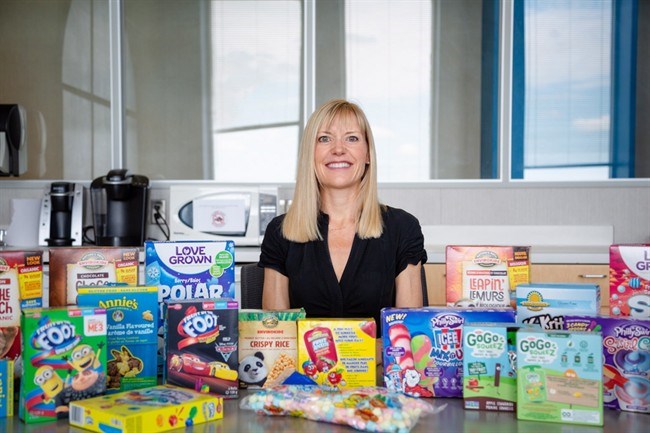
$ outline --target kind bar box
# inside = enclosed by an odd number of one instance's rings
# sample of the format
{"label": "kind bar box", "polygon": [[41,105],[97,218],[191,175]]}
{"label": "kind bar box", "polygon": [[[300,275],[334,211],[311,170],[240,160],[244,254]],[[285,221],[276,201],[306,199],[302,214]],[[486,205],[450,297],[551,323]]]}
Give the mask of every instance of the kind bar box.
{"label": "kind bar box", "polygon": [[510,323],[493,323],[464,324],[463,335],[463,396],[465,409],[514,412],[516,408],[517,385],[516,374],[516,333],[520,326]]}
{"label": "kind bar box", "polygon": [[630,316],[643,319],[650,319],[650,244],[642,245],[611,245],[609,250],[610,286],[610,298],[609,303],[611,316]]}
{"label": "kind bar box", "polygon": [[23,310],[21,325],[24,344],[23,360],[24,368],[20,389],[19,417],[26,423],[52,421],[62,418],[68,418],[69,402],[104,394],[106,387],[106,335],[107,331],[106,310],[92,307],[62,307],[58,308],[36,309]]}
{"label": "kind bar box", "polygon": [[227,299],[207,299],[203,300],[166,300],[166,361],[163,373],[166,383],[180,386],[202,392],[207,392],[226,398],[238,398],[238,302]]}
{"label": "kind bar box", "polygon": [[14,361],[9,359],[0,359],[0,418],[12,417],[14,414]]}
{"label": "kind bar box", "polygon": [[446,247],[446,298],[448,306],[515,307],[515,290],[518,285],[530,282],[530,246],[463,246],[451,245]]}
{"label": "kind bar box", "polygon": [[543,421],[572,424],[603,425],[602,335],[595,332],[545,331],[544,330],[522,329],[517,332],[517,376],[518,380],[517,401],[517,418],[523,420]]}
{"label": "kind bar box", "polygon": [[168,385],[162,385],[88,399],[71,403],[69,425],[100,433],[110,432],[133,433],[147,432],[152,433],[176,429],[183,429],[194,425],[216,420],[223,418],[223,400],[218,397]]}
{"label": "kind bar box", "polygon": [[565,316],[565,326],[566,330],[583,331],[601,331],[603,339],[603,354],[604,358],[603,377],[604,386],[603,391],[604,407],[634,412],[650,413],[650,319],[636,319],[628,317],[584,316]]}
{"label": "kind bar box", "polygon": [[112,393],[153,386],[157,385],[158,309],[158,289],[154,286],[123,286],[108,285],[99,287],[79,287],[78,292],[78,304],[84,306],[92,306],[106,309],[107,321],[107,393]]}
{"label": "kind bar box", "polygon": [[298,359],[299,373],[306,375],[318,384],[333,390],[376,385],[376,324],[374,318],[346,319],[330,319],[314,318],[297,320],[298,330]]}
{"label": "kind bar box", "polygon": [[381,322],[383,349],[384,383],[389,390],[417,397],[450,397],[461,398],[463,394],[463,325],[476,322],[516,322],[514,309],[507,307],[497,309],[445,307],[425,307],[423,308],[384,308],[381,313]]}
{"label": "kind bar box", "polygon": [[256,389],[278,385],[291,374],[297,371],[297,326],[296,321],[306,317],[304,309],[282,310],[257,310],[250,309],[239,311],[239,362],[238,375],[240,388]]}
{"label": "kind bar box", "polygon": [[564,316],[577,314],[594,315],[599,314],[601,305],[600,288],[597,284],[571,284],[551,283],[541,284],[531,283],[519,285],[517,289],[517,322],[528,325],[536,325],[546,330],[563,330]]}
{"label": "kind bar box", "polygon": [[56,306],[77,305],[77,288],[82,287],[100,286],[111,283],[121,283],[134,286],[138,284],[139,262],[139,253],[137,248],[110,247],[102,248],[78,247],[57,247],[49,250],[49,306]]}
{"label": "kind bar box", "polygon": [[21,309],[43,307],[43,264],[42,251],[0,251],[0,359],[5,358],[17,360],[21,352],[20,326],[21,314]]}

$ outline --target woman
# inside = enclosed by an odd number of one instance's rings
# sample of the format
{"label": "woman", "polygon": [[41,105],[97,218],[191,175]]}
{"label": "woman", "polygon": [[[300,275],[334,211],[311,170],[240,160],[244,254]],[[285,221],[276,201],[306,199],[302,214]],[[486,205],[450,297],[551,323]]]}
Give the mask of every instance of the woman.
{"label": "woman", "polygon": [[308,317],[374,317],[379,326],[380,310],[385,307],[412,307],[423,306],[420,267],[427,260],[421,229],[416,218],[405,211],[380,204],[377,191],[377,166],[373,136],[365,114],[357,105],[343,100],[331,100],[317,109],[308,120],[299,149],[297,179],[293,201],[287,213],[276,218],[268,224],[261,250],[260,266],[264,267],[263,309],[305,308]]}

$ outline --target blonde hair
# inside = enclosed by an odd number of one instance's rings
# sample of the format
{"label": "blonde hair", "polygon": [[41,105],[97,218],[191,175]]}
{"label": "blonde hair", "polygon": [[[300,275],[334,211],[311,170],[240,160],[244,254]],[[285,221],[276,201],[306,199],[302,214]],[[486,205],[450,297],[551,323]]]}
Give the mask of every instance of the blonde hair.
{"label": "blonde hair", "polygon": [[324,239],[318,228],[318,217],[321,203],[319,186],[314,159],[314,150],[317,138],[318,132],[323,126],[328,127],[335,118],[350,116],[356,119],[368,146],[369,163],[362,178],[359,192],[358,201],[360,211],[356,231],[358,236],[363,239],[380,237],[383,231],[382,216],[382,206],[378,199],[377,184],[376,155],[374,140],[369,123],[362,109],[355,104],[342,99],[335,99],[327,102],[318,108],[310,117],[307,123],[300,143],[298,159],[296,185],[292,204],[287,212],[282,225],[282,232],[285,238],[291,241],[300,243]]}

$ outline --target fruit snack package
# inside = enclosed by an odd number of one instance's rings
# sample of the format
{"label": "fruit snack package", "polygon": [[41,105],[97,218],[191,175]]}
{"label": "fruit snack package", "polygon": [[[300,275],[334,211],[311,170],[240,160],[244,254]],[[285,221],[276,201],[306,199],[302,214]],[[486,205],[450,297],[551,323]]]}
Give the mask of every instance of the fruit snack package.
{"label": "fruit snack package", "polygon": [[611,245],[609,251],[609,263],[610,283],[609,304],[611,316],[630,316],[642,319],[650,319],[650,244],[630,244],[628,245]]}

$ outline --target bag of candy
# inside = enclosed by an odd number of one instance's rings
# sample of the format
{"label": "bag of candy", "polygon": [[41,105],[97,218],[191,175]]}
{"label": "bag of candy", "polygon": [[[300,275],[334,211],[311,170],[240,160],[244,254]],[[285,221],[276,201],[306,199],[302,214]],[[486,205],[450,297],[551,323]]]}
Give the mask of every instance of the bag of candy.
{"label": "bag of candy", "polygon": [[299,417],[317,421],[346,425],[362,431],[396,433],[408,433],[417,422],[420,416],[438,413],[446,406],[434,407],[429,402],[390,391],[382,387],[365,387],[332,391],[331,389],[312,385],[278,385],[244,397],[240,403],[240,408],[266,415]]}

